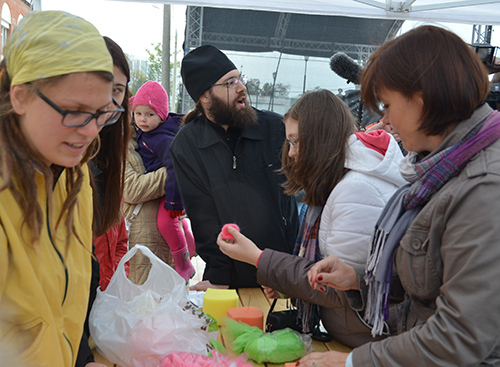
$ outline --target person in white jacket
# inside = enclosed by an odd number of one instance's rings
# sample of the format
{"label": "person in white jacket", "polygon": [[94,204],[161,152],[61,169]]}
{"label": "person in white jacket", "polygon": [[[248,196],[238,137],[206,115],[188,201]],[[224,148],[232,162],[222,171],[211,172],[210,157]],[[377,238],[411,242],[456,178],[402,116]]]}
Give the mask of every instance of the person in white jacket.
{"label": "person in white jacket", "polygon": [[374,225],[386,203],[396,190],[405,183],[399,171],[399,165],[403,157],[400,149],[394,138],[381,130],[368,133],[356,133],[349,137],[345,163],[346,174],[331,192],[323,208],[319,230],[319,246],[321,257],[325,257],[334,254],[350,265],[366,263],[372,235],[374,231]]}
{"label": "person in white jacket", "polygon": [[232,258],[258,266],[257,278],[269,298],[280,298],[283,293],[296,299],[303,331],[317,333],[320,318],[331,336],[350,347],[357,346],[372,340],[370,330],[348,306],[343,292],[337,292],[334,296],[327,298],[320,293],[311,291],[307,282],[306,271],[313,263],[333,254],[350,264],[366,264],[375,224],[385,205],[396,190],[405,183],[399,172],[399,164],[403,159],[403,155],[395,139],[385,131],[357,132],[354,118],[344,102],[327,89],[305,93],[284,116],[287,140],[282,152],[283,170],[288,180],[284,184],[286,194],[293,195],[304,189],[305,195],[303,201],[308,207],[296,243],[294,255],[268,250],[262,251],[242,234],[229,244],[219,239],[218,243],[224,253]]}

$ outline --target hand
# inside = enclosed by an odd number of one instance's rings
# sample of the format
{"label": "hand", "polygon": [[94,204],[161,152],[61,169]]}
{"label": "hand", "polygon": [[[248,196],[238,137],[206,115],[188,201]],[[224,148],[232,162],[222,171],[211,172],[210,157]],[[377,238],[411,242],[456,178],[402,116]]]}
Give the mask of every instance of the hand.
{"label": "hand", "polygon": [[305,356],[299,360],[296,365],[302,367],[345,367],[345,363],[348,355],[348,353],[344,353],[335,351],[329,351],[327,352],[317,352],[311,353]]}
{"label": "hand", "polygon": [[217,243],[221,251],[228,256],[233,259],[248,263],[255,266],[262,252],[251,240],[246,237],[233,227],[228,227],[228,231],[234,238],[234,240],[230,240],[227,242],[222,239],[222,233],[219,233],[217,239]]}
{"label": "hand", "polygon": [[205,291],[209,288],[222,289],[227,289],[230,287],[227,285],[215,285],[210,282],[211,281],[206,280],[205,281],[201,281],[194,285],[189,287],[189,290],[201,291]]}
{"label": "hand", "polygon": [[397,143],[401,142],[401,138],[399,134],[399,133],[396,132],[396,130],[394,130],[393,126],[389,124],[388,123],[385,127],[386,132],[387,132],[393,136]]}
{"label": "hand", "polygon": [[262,286],[264,292],[267,298],[272,299],[278,299],[285,298],[289,298],[288,296],[284,295],[277,291],[271,288],[266,286]]}
{"label": "hand", "polygon": [[366,132],[368,132],[376,130],[384,130],[388,133],[392,135],[396,141],[396,142],[400,142],[401,140],[399,133],[397,133],[394,129],[391,124],[384,123],[382,119],[377,123],[373,125],[373,126],[366,130]]}
{"label": "hand", "polygon": [[385,130],[385,125],[382,119],[378,121],[380,122],[375,123],[369,128],[364,131],[366,132],[370,132],[376,130]]}
{"label": "hand", "polygon": [[89,363],[88,363],[84,366],[87,367],[107,367],[107,365],[99,363],[93,362]]}
{"label": "hand", "polygon": [[357,275],[353,268],[350,265],[346,264],[334,255],[331,255],[326,258],[314,264],[308,272],[308,277],[310,284],[313,289],[318,289],[323,292],[326,290],[324,285],[337,289],[342,290],[359,289],[359,284]]}

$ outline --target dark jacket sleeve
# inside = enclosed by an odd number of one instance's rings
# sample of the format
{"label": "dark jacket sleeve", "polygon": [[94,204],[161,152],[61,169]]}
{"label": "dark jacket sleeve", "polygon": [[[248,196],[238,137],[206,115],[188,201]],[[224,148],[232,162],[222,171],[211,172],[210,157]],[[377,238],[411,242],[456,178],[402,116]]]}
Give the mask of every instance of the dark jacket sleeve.
{"label": "dark jacket sleeve", "polygon": [[206,169],[195,164],[198,160],[192,157],[185,157],[191,152],[185,152],[181,147],[192,142],[184,140],[182,136],[177,135],[172,144],[171,149],[173,165],[175,169],[177,181],[182,196],[182,200],[187,214],[193,224],[192,228],[196,244],[196,251],[207,264],[204,276],[204,280],[209,280],[212,284],[223,285],[229,285],[231,282],[232,266],[232,260],[221,252],[216,243],[216,238],[222,226],[218,219],[217,206],[213,199],[209,188],[198,172],[202,172]]}
{"label": "dark jacket sleeve", "polygon": [[[155,150],[161,160],[163,165],[167,170],[166,192],[165,201],[165,208],[172,211],[180,211],[184,210],[180,192],[178,186],[175,172],[172,160],[170,149],[171,144],[174,137],[174,133],[167,130],[160,143],[156,145]],[[168,123],[168,121],[164,123]]]}
{"label": "dark jacket sleeve", "polygon": [[77,357],[75,365],[75,367],[85,367],[88,363],[95,362],[92,352],[88,343],[88,338],[84,331],[81,339]]}
{"label": "dark jacket sleeve", "polygon": [[[99,265],[94,256],[92,259],[92,274],[89,293],[89,299],[86,318],[85,320],[83,334],[80,343],[76,360],[75,367],[83,367],[89,363],[94,362],[94,357],[90,347],[88,343],[88,336],[90,335],[89,324],[89,317],[92,306],[96,296],[96,291],[99,284],[100,277],[99,270]],[[93,247],[94,250],[94,244]]]}

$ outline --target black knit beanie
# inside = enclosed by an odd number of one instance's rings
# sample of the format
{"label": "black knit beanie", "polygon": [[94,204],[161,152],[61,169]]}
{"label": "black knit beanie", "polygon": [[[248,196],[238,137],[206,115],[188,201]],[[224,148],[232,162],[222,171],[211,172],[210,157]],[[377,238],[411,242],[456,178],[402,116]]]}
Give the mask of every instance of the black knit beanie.
{"label": "black knit beanie", "polygon": [[214,84],[223,76],[231,70],[237,69],[233,62],[230,61],[227,56],[214,46],[208,45],[204,45],[193,50],[183,57],[181,68],[181,76],[186,89],[195,102]]}

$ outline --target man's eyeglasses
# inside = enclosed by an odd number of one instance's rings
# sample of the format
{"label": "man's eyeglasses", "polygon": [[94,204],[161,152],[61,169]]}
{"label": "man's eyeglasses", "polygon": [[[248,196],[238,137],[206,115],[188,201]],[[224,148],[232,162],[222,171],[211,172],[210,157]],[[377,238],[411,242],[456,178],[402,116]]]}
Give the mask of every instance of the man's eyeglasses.
{"label": "man's eyeglasses", "polygon": [[247,76],[245,75],[243,75],[239,78],[235,78],[237,77],[232,78],[227,81],[223,83],[213,84],[213,86],[225,86],[229,89],[235,89],[238,85],[240,82],[242,85],[246,85],[247,81]]}
{"label": "man's eyeglasses", "polygon": [[297,149],[298,143],[298,138],[293,137],[289,139],[287,139],[288,144],[292,147],[292,148]]}
{"label": "man's eyeglasses", "polygon": [[125,111],[123,107],[119,105],[117,101],[113,98],[112,99],[113,105],[118,108],[114,110],[103,111],[95,113],[81,111],[63,110],[42,93],[30,84],[27,83],[31,88],[39,97],[60,114],[62,115],[62,125],[69,127],[82,127],[86,125],[95,118],[98,127],[111,125],[117,122],[123,112]]}

